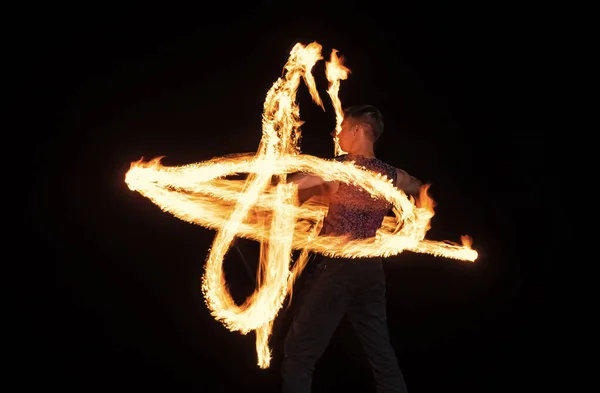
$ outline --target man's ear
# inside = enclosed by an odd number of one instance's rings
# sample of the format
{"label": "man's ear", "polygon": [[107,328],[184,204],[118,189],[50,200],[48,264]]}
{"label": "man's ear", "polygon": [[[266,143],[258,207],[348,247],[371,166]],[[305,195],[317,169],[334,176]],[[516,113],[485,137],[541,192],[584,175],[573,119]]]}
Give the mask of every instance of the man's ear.
{"label": "man's ear", "polygon": [[367,138],[373,139],[373,134],[370,127],[368,126],[363,123],[356,125],[358,131],[360,132]]}

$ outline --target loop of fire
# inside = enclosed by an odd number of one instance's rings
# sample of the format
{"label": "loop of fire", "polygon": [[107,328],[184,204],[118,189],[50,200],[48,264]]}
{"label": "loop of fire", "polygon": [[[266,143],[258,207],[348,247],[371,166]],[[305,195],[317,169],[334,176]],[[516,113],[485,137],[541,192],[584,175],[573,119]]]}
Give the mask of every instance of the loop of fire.
{"label": "loop of fire", "polygon": [[[301,80],[305,81],[314,102],[324,108],[311,70],[322,57],[320,44],[314,42],[306,45],[299,43],[294,46],[284,68],[285,72],[268,91],[263,109],[262,138],[256,154],[244,154],[219,158],[183,166],[162,166],[159,158],[133,162],[124,179],[128,187],[146,197],[164,211],[180,219],[217,231],[208,256],[202,281],[202,290],[210,313],[227,328],[245,334],[255,330],[258,367],[268,368],[272,357],[268,343],[273,323],[286,298],[291,298],[293,283],[307,263],[309,253],[319,253],[334,257],[389,257],[408,251],[474,262],[479,255],[471,247],[470,237],[461,236],[462,244],[446,241],[435,241],[424,239],[434,213],[434,202],[428,195],[426,186],[422,187],[419,206],[402,191],[394,187],[390,179],[357,166],[352,162],[338,162],[301,153],[299,145],[301,123],[296,95]],[[328,206],[313,199],[299,204],[295,185],[286,182],[286,175],[297,172],[316,174],[326,181],[344,182],[362,188],[374,198],[384,198],[391,203],[394,216],[386,216],[375,238],[352,240],[345,237],[318,236]],[[236,304],[229,292],[222,267],[225,256],[236,237],[251,239],[261,243],[256,291],[241,305]],[[343,60],[334,49],[326,66],[326,75],[329,82],[328,91],[336,116],[336,132],[340,131],[343,118],[342,106],[338,94],[341,81],[347,79],[350,70],[343,65]],[[238,174],[248,174],[244,180],[232,180],[227,178]],[[335,154],[344,154],[334,136]]]}

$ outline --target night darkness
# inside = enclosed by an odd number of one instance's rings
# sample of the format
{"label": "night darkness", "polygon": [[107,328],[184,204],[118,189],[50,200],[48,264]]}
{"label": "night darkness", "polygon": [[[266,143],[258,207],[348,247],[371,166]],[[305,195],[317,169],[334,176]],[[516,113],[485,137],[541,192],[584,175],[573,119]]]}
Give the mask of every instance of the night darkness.
{"label": "night darkness", "polygon": [[[458,241],[463,233],[472,236],[481,258],[474,264],[406,252],[386,260],[389,324],[393,342],[410,392],[488,392],[540,386],[540,373],[530,366],[542,361],[542,323],[548,258],[534,246],[540,239],[534,228],[542,223],[541,193],[545,152],[537,131],[520,125],[527,94],[522,66],[524,47],[516,32],[520,22],[512,11],[480,6],[381,6],[371,2],[336,12],[332,7],[241,6],[183,9],[122,5],[114,8],[48,9],[43,28],[33,37],[21,70],[27,77],[14,102],[28,100],[28,108],[40,108],[22,121],[38,131],[27,136],[36,177],[31,201],[33,215],[28,223],[36,239],[28,252],[42,264],[28,263],[27,286],[20,294],[29,326],[19,358],[28,381],[67,391],[278,392],[283,329],[276,323],[272,344],[274,359],[268,371],[257,368],[253,336],[230,332],[208,314],[200,288],[203,265],[215,232],[177,220],[125,186],[124,177],[132,161],[163,156],[165,165],[181,165],[228,154],[256,151],[261,135],[261,113],[266,92],[280,75],[294,43],[320,42],[325,59],[335,47],[353,73],[340,87],[342,104],[372,103],[381,109],[387,124],[376,154],[382,159],[431,184],[430,192],[437,204],[428,239]],[[313,392],[375,392],[369,366],[351,327],[343,322],[316,370]],[[312,103],[306,87],[301,83],[298,95],[303,126],[301,147],[305,153],[331,158],[333,148],[329,135],[336,119],[327,94],[323,60],[313,70],[326,111]],[[241,239],[228,255],[225,268],[233,296],[241,300],[253,290],[253,283],[244,264],[256,266],[256,244]]]}

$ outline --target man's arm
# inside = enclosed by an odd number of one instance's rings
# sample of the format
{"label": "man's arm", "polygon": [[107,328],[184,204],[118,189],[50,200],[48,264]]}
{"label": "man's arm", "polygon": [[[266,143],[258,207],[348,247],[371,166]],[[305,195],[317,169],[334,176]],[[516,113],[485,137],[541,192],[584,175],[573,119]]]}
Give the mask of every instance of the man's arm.
{"label": "man's arm", "polygon": [[414,177],[410,175],[405,171],[397,168],[396,170],[397,174],[397,177],[395,185],[398,188],[402,190],[406,193],[411,195],[416,198],[419,198],[420,190],[423,185],[421,181]]}
{"label": "man's arm", "polygon": [[317,187],[322,187],[325,185],[325,181],[321,177],[314,175],[303,173],[297,173],[290,175],[288,175],[287,179],[288,183],[295,183],[298,187],[299,190],[303,190],[312,188]]}
{"label": "man's arm", "polygon": [[287,181],[290,183],[295,183],[298,188],[298,198],[300,203],[303,203],[312,197],[317,196],[324,196],[328,194],[330,188],[328,183],[324,181],[321,177],[314,175],[303,173],[295,173],[287,177]]}

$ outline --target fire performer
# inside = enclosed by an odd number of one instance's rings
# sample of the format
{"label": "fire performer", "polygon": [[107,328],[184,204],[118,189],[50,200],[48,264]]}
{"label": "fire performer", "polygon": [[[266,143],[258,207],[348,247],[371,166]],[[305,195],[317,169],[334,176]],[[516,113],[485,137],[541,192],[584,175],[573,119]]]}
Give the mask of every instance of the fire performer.
{"label": "fire performer", "polygon": [[[283,393],[307,393],[311,391],[312,377],[316,362],[324,353],[332,336],[343,316],[347,316],[362,344],[372,368],[378,392],[407,392],[406,385],[390,340],[387,324],[385,292],[386,288],[382,257],[355,259],[333,258],[317,255],[316,268],[301,296],[302,302],[295,315],[285,338],[282,371]],[[329,209],[320,234],[362,239],[374,237],[391,207],[385,199],[375,199],[368,193],[355,186],[338,182],[326,182],[316,175],[298,174],[289,178],[298,185],[300,201],[319,194],[327,200]],[[359,105],[345,109],[340,131],[337,135],[340,148],[348,154],[337,156],[336,160],[349,161],[390,178],[397,187],[417,200],[422,183],[417,179],[375,157],[374,144],[383,132],[383,117],[376,107],[369,105]],[[336,137],[336,131],[331,135]]]}

